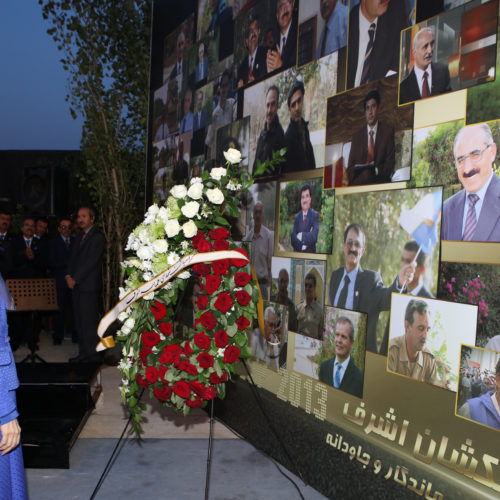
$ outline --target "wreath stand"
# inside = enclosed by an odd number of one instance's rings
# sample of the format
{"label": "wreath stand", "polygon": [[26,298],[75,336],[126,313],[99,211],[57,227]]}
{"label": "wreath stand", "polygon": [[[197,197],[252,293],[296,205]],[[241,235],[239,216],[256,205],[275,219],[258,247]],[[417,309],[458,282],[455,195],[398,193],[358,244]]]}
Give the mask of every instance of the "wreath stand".
{"label": "wreath stand", "polygon": [[[29,312],[30,314],[34,334],[36,329],[35,318],[37,312],[46,311],[57,311],[58,307],[57,303],[56,282],[54,278],[44,278],[40,279],[10,279],[5,281],[15,305],[15,312]],[[37,361],[45,363],[46,361],[35,352],[35,348],[33,345],[29,347],[31,352],[20,362],[23,363],[29,361],[33,363]]]}

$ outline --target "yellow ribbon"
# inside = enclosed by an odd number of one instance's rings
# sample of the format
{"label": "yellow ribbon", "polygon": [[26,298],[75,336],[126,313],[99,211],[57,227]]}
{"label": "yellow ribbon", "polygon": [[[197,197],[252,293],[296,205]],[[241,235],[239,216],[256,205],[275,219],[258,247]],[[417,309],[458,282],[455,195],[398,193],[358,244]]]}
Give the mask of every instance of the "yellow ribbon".
{"label": "yellow ribbon", "polygon": [[[135,302],[150,293],[165,286],[169,281],[186,268],[198,263],[211,262],[226,259],[237,259],[249,261],[248,257],[234,250],[191,254],[183,257],[176,263],[149,281],[141,285],[129,293],[114,306],[102,319],[99,324],[97,332],[101,340],[97,343],[96,351],[101,351],[114,346],[115,342],[112,336],[104,337],[103,336],[109,326],[117,319],[119,314]],[[259,295],[259,300],[257,304],[258,322],[262,332],[264,331],[263,302],[261,293],[254,268],[250,265],[253,278],[256,282]]]}

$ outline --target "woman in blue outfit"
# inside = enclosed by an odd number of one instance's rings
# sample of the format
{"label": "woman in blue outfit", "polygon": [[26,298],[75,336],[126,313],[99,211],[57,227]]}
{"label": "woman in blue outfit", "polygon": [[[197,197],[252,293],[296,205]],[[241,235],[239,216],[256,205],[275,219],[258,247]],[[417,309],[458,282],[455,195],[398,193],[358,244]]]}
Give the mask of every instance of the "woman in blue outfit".
{"label": "woman in blue outfit", "polygon": [[27,499],[24,468],[22,454],[22,449],[20,445],[20,427],[17,420],[18,414],[16,406],[16,399],[15,390],[19,385],[16,372],[15,364],[9,342],[6,314],[6,309],[12,309],[12,300],[4,281],[0,275],[0,500],[23,500]]}

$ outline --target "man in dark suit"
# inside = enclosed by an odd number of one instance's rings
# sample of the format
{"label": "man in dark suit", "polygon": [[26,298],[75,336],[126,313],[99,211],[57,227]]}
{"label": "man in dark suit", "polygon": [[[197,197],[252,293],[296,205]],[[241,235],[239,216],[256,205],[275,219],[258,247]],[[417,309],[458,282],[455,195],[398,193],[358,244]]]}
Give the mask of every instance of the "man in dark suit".
{"label": "man in dark suit", "polygon": [[73,247],[65,279],[68,287],[73,291],[73,301],[74,317],[78,335],[79,349],[79,354],[68,361],[73,362],[88,362],[99,361],[100,357],[95,350],[98,340],[97,330],[98,322],[98,304],[101,285],[101,259],[105,242],[104,236],[94,227],[95,217],[94,211],[88,207],[83,207],[78,210],[77,223],[81,231]]}
{"label": "man in dark suit", "polygon": [[182,82],[185,77],[187,73],[187,63],[184,57],[185,42],[185,36],[183,31],[181,31],[178,36],[176,42],[176,61],[174,66],[170,74],[170,80],[176,79],[178,84],[178,92],[180,93],[182,86]]}
{"label": "man in dark suit", "polygon": [[195,69],[195,83],[198,85],[207,78],[208,63],[208,59],[205,53],[205,44],[201,41],[198,47],[198,62]]}
{"label": "man in dark suit", "polygon": [[282,70],[296,65],[297,51],[297,13],[294,9],[295,5],[295,0],[277,0],[276,15],[279,33],[279,39],[275,49],[268,50],[267,55],[267,71],[270,72],[277,70]]}
{"label": "man in dark suit", "polygon": [[296,214],[291,235],[291,242],[294,251],[315,253],[319,229],[319,216],[317,212],[311,208],[311,188],[309,184],[304,184],[301,189],[301,211]]}
{"label": "man in dark suit", "polygon": [[394,132],[393,128],[377,119],[378,110],[380,105],[380,93],[376,90],[372,90],[365,97],[363,101],[366,121],[366,125],[353,135],[347,169],[349,185],[360,185],[377,183],[390,182],[394,170],[395,158]]}
{"label": "man in dark suit", "polygon": [[377,324],[380,311],[390,310],[391,292],[405,292],[407,288],[400,285],[412,280],[415,264],[403,265],[397,278],[389,288],[384,287],[381,276],[375,271],[361,269],[360,262],[365,250],[365,234],[360,224],[352,223],[345,229],[343,247],[345,259],[345,266],[333,271],[331,275],[329,289],[329,302],[333,306],[367,313],[367,331],[366,348],[377,353]]}
{"label": "man in dark suit", "polygon": [[412,49],[415,61],[414,67],[410,73],[400,84],[399,104],[402,104],[451,91],[450,82],[450,73],[447,65],[440,63],[436,63],[432,62],[435,38],[433,30],[429,27],[421,29],[414,37]]}
{"label": "man in dark suit", "polygon": [[296,81],[292,86],[289,91],[287,99],[290,116],[290,122],[285,134],[286,160],[281,169],[281,173],[293,172],[313,169],[316,167],[313,149],[310,139],[308,124],[302,117],[305,91],[304,85],[302,81]]}
{"label": "man in dark suit", "polygon": [[197,106],[196,111],[194,115],[193,122],[193,130],[196,131],[202,128],[205,128],[207,124],[206,111],[203,106],[204,102],[204,93],[200,90],[197,94]]}
{"label": "man in dark suit", "polygon": [[400,31],[409,26],[408,14],[405,1],[397,1],[361,0],[360,4],[354,7],[351,11],[349,17],[347,88],[353,88],[368,82],[392,75],[399,71],[399,59]]}
{"label": "man in dark suit", "polygon": [[56,281],[56,286],[58,306],[59,310],[56,315],[54,325],[53,341],[54,345],[58,345],[62,343],[64,336],[65,317],[68,313],[71,318],[71,327],[73,342],[77,340],[72,311],[71,291],[68,287],[65,277],[67,272],[67,268],[74,244],[74,239],[71,235],[72,224],[70,218],[63,218],[59,221],[58,228],[59,234],[49,240],[48,247],[48,264],[52,275]]}
{"label": "man in dark suit", "polygon": [[0,208],[0,273],[4,279],[9,279],[13,264],[12,259],[11,241],[13,236],[10,230],[12,219],[12,214],[8,211]]}
{"label": "man in dark suit", "polygon": [[360,369],[356,366],[350,355],[355,340],[354,325],[347,317],[341,317],[337,319],[335,326],[335,350],[336,356],[328,359],[320,364],[319,378],[322,382],[358,397],[362,399],[363,391],[363,374]]}
{"label": "man in dark suit", "polygon": [[266,57],[267,49],[259,45],[261,31],[259,19],[258,17],[251,17],[247,29],[245,41],[247,49],[247,54],[239,66],[237,74],[237,86],[240,87],[249,83],[259,80],[265,76],[267,72],[266,63]]}
{"label": "man in dark suit", "polygon": [[[407,293],[416,296],[430,298],[434,298],[433,294],[426,287],[423,282],[424,275],[426,268],[427,256],[421,249],[419,253],[420,245],[414,240],[410,240],[405,244],[401,261],[401,267],[410,264],[416,259],[416,266],[414,272],[413,279],[407,282],[406,285]],[[383,355],[387,355],[388,349],[390,317],[387,323],[379,353]]]}
{"label": "man in dark suit", "polygon": [[493,170],[493,164],[496,158],[497,148],[492,136],[491,130],[487,124],[480,124],[462,128],[455,137],[454,154],[458,177],[464,189],[445,201],[443,205],[442,239],[447,240],[481,241],[500,242],[500,179]]}

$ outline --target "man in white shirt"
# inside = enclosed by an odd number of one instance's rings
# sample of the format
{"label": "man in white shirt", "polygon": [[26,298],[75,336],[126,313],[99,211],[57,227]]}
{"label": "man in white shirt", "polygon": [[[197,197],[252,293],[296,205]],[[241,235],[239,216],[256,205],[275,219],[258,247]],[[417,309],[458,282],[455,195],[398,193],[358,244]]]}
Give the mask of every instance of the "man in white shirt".
{"label": "man in white shirt", "polygon": [[295,0],[277,0],[276,15],[279,32],[279,40],[275,49],[269,50],[267,54],[267,71],[269,72],[289,67],[296,64],[297,46],[297,15],[294,11],[295,4]]}

